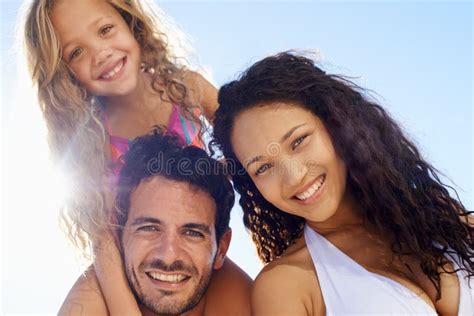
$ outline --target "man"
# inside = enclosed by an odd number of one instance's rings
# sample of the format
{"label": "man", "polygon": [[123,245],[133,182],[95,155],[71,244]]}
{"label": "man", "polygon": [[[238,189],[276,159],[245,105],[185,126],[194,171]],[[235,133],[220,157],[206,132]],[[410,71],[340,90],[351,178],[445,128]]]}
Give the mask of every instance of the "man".
{"label": "man", "polygon": [[[206,291],[213,272],[222,266],[231,238],[231,231],[229,227],[230,211],[234,202],[234,195],[231,184],[224,174],[222,164],[208,156],[205,151],[196,147],[182,147],[176,137],[164,136],[155,132],[136,140],[124,158],[125,163],[121,172],[118,186],[117,205],[118,234],[120,238],[127,279],[144,315],[210,315],[223,314],[215,306],[223,305],[221,301],[213,302],[206,300]],[[91,306],[90,302],[97,302],[97,295],[100,291],[93,270],[74,286],[59,313],[65,315],[75,314],[108,313],[102,299],[100,306]],[[250,315],[250,281],[248,286],[239,293],[226,293],[224,288],[221,296],[223,300],[234,300],[232,310],[226,310],[225,315]],[[77,300],[74,293],[80,293]]]}

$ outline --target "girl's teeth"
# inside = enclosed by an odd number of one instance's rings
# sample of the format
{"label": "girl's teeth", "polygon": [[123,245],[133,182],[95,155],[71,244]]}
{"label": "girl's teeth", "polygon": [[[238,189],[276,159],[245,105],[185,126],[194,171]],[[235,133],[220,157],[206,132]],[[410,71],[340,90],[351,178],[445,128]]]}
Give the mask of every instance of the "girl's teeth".
{"label": "girl's teeth", "polygon": [[116,67],[106,74],[102,76],[104,79],[108,79],[112,77],[118,73],[121,69],[123,66],[123,59]]}
{"label": "girl's teeth", "polygon": [[312,196],[322,185],[324,183],[325,177],[324,175],[320,180],[315,183],[306,191],[300,194],[296,195],[297,198],[301,200],[305,200]]}

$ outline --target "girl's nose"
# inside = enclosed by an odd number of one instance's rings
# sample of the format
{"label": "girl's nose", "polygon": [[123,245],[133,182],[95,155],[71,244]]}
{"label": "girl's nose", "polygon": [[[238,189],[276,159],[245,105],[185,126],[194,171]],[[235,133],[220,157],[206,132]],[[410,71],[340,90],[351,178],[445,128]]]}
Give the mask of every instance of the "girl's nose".
{"label": "girl's nose", "polygon": [[113,55],[113,51],[112,50],[107,48],[108,49],[101,49],[94,55],[94,59],[93,61],[95,66],[100,66],[107,62]]}

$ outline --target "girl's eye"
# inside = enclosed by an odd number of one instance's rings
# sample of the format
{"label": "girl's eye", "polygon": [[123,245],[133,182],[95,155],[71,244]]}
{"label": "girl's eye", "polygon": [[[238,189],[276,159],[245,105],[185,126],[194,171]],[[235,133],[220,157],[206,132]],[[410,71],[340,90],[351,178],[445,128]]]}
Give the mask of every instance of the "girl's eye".
{"label": "girl's eye", "polygon": [[82,53],[83,49],[81,48],[77,48],[75,49],[71,52],[69,56],[69,60],[72,60],[78,57]]}
{"label": "girl's eye", "polygon": [[295,150],[305,139],[308,135],[304,135],[304,136],[299,137],[293,142],[291,146],[292,146],[292,150]]}
{"label": "girl's eye", "polygon": [[103,27],[102,27],[99,32],[100,35],[103,36],[110,32],[113,27],[113,25],[107,25]]}
{"label": "girl's eye", "polygon": [[205,236],[200,232],[195,230],[186,230],[185,233],[185,235],[192,237],[197,237],[201,238]]}
{"label": "girl's eye", "polygon": [[257,176],[263,173],[268,170],[271,166],[272,165],[268,163],[263,165],[257,169],[256,174]]}

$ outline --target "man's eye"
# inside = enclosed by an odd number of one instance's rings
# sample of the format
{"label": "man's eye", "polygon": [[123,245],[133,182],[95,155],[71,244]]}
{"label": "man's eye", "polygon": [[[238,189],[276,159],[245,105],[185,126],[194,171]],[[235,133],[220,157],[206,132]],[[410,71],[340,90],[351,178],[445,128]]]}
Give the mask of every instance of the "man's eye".
{"label": "man's eye", "polygon": [[139,231],[148,232],[160,231],[159,230],[156,226],[149,225],[147,226],[143,226],[138,228]]}
{"label": "man's eye", "polygon": [[269,169],[272,165],[268,163],[263,165],[257,169],[256,174],[257,176],[263,173]]}
{"label": "man's eye", "polygon": [[112,30],[113,26],[114,25],[107,25],[103,27],[102,27],[99,32],[100,35],[103,36],[110,32]]}
{"label": "man's eye", "polygon": [[201,238],[205,236],[200,232],[195,230],[187,230],[183,233],[186,235],[192,237],[197,237]]}
{"label": "man's eye", "polygon": [[305,140],[308,135],[304,135],[304,136],[299,137],[293,142],[291,146],[292,148],[292,150],[294,150]]}
{"label": "man's eye", "polygon": [[77,48],[75,49],[71,52],[69,56],[69,60],[72,60],[78,57],[79,57],[79,56],[83,51],[83,49],[81,48]]}

